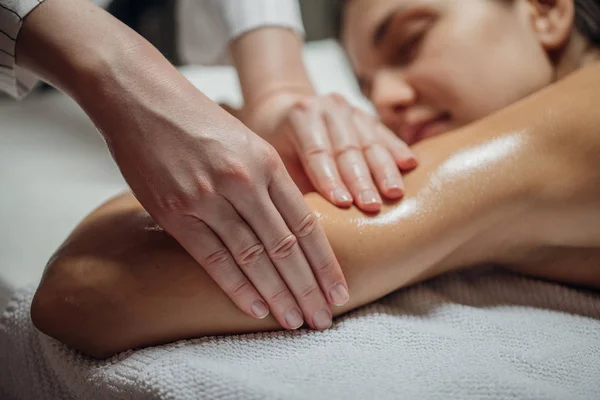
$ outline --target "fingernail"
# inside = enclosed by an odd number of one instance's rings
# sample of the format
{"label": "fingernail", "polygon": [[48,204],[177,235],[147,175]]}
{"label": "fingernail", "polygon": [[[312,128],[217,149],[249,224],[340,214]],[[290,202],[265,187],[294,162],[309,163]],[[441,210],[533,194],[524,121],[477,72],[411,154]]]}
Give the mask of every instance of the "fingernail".
{"label": "fingernail", "polygon": [[383,185],[384,187],[387,191],[389,195],[399,195],[403,193],[403,189],[404,189],[402,185],[397,179],[393,178],[389,178],[384,180]]}
{"label": "fingernail", "polygon": [[285,319],[287,323],[292,329],[296,329],[303,325],[304,321],[303,320],[302,314],[298,308],[292,308],[287,311],[285,315]]}
{"label": "fingernail", "polygon": [[256,300],[252,305],[251,309],[253,313],[257,318],[262,319],[266,317],[269,313],[269,310],[266,304],[261,300]]}
{"label": "fingernail", "polygon": [[360,201],[364,204],[374,204],[381,203],[381,199],[379,198],[378,194],[371,190],[367,190],[363,192],[359,195],[359,197]]}
{"label": "fingernail", "polygon": [[332,196],[337,202],[344,203],[350,202],[352,201],[352,197],[344,190],[340,188],[337,188],[332,192]]}
{"label": "fingernail", "polygon": [[338,283],[334,285],[330,292],[330,295],[332,299],[334,304],[337,306],[341,306],[345,304],[349,299],[349,295],[347,290],[343,284],[338,282]]}
{"label": "fingernail", "polygon": [[418,162],[415,156],[414,155],[404,161],[405,165],[404,168],[413,168],[417,166],[418,164]]}
{"label": "fingernail", "polygon": [[313,324],[317,330],[324,330],[329,328],[332,324],[332,319],[329,310],[323,308],[316,312],[313,316]]}

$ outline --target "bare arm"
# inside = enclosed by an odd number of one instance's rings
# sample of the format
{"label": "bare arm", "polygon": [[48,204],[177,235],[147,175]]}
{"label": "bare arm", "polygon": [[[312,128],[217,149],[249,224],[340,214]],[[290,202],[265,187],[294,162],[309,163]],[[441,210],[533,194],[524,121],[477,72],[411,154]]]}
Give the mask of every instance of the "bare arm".
{"label": "bare arm", "polygon": [[[594,111],[599,99],[598,67],[592,67],[566,79],[554,87],[467,128],[421,143],[414,149],[421,160],[421,166],[406,177],[406,196],[400,203],[386,205],[380,215],[368,216],[353,208],[345,210],[336,208],[317,195],[306,195],[307,201],[319,216],[349,284],[351,299],[345,306],[331,310],[336,315],[365,304],[401,287],[456,268],[486,262],[502,262],[535,275],[544,276],[540,254],[546,249],[556,251],[561,247],[600,248],[600,171],[598,154],[600,117]],[[126,349],[205,335],[263,331],[280,328],[274,319],[255,320],[240,312],[208,276],[168,235],[158,228],[132,196],[127,195],[106,204],[86,218],[51,260],[32,306],[32,318],[37,327],[52,336],[95,357],[104,357]],[[600,287],[600,272],[589,262],[583,265],[584,272],[555,274],[549,277],[581,285]],[[546,118],[531,118],[544,113]]]}

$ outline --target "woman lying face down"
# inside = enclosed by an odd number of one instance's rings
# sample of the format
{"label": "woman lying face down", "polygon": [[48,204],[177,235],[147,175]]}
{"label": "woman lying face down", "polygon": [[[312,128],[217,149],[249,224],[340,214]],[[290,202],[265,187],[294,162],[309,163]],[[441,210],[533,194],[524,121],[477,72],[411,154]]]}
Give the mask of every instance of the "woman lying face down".
{"label": "woman lying face down", "polygon": [[[366,94],[372,99],[383,120],[405,140],[416,144],[413,149],[420,161],[419,167],[405,177],[405,196],[401,201],[387,204],[379,214],[367,215],[354,208],[338,209],[313,192],[304,196],[319,218],[345,273],[351,298],[345,305],[327,310],[333,317],[375,300],[399,288],[456,269],[493,262],[519,272],[554,281],[600,289],[600,133],[600,119],[595,106],[600,100],[600,64],[592,62],[598,51],[573,26],[574,1],[492,0],[350,0],[345,3],[343,41]],[[31,308],[33,323],[43,332],[90,355],[104,358],[123,350],[205,335],[230,334],[292,328],[270,316],[259,320],[241,312],[206,273],[168,234],[158,227],[130,193],[108,201],[82,221],[49,262]],[[250,262],[242,268],[257,268]],[[313,320],[304,321],[314,329]]]}

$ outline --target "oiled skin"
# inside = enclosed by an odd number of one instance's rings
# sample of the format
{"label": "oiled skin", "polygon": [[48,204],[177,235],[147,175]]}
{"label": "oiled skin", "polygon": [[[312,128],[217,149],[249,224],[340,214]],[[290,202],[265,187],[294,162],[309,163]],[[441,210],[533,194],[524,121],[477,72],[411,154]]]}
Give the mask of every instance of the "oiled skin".
{"label": "oiled skin", "polygon": [[[556,281],[600,289],[600,112],[600,64],[594,64],[577,72],[538,93],[468,127],[422,142],[413,148],[421,165],[405,177],[406,195],[400,202],[386,205],[379,215],[367,215],[354,208],[339,210],[314,193],[306,195],[306,199],[319,216],[349,284],[350,301],[342,307],[331,308],[335,316],[375,300],[399,288],[451,270],[488,262],[497,262],[517,271]],[[259,321],[240,312],[204,271],[181,247],[155,224],[131,194],[125,194],[96,209],[76,229],[50,261],[32,305],[32,320],[41,331],[94,357],[104,358],[123,350],[204,335],[241,333],[281,329],[271,316]]]}

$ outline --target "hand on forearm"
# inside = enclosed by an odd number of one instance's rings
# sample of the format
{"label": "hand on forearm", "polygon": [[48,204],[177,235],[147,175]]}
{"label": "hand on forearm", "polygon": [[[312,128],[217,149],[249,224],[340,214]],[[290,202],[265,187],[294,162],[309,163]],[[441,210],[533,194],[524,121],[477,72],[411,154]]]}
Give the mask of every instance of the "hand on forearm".
{"label": "hand on forearm", "polygon": [[27,17],[18,44],[19,62],[71,95],[87,113],[105,138],[112,155],[133,192],[153,218],[177,240],[246,314],[258,319],[272,313],[284,328],[294,329],[306,321],[315,329],[325,329],[332,323],[327,304],[341,304],[348,298],[334,288],[345,287],[344,277],[324,234],[274,149],[202,94],[149,43],[103,10],[84,0],[48,0]]}
{"label": "hand on forearm", "polygon": [[245,102],[243,113],[244,122],[273,145],[284,159],[289,169],[300,167],[309,179],[313,188],[333,204],[343,207],[355,204],[364,211],[376,212],[380,209],[382,202],[381,194],[389,199],[399,199],[404,192],[400,170],[410,170],[416,166],[416,160],[406,145],[377,120],[347,103],[340,95],[316,96],[303,65],[301,40],[293,31],[281,28],[261,28],[244,34],[232,43],[231,50],[240,80]]}
{"label": "hand on forearm", "polygon": [[[260,320],[249,317],[239,310],[204,270],[164,231],[155,223],[130,193],[111,200],[96,210],[78,226],[49,262],[32,306],[32,318],[36,326],[45,333],[92,356],[103,358],[127,349],[163,343],[180,339],[210,335],[254,332],[281,329],[280,324],[271,315]],[[357,299],[352,298],[343,307],[332,307],[331,312],[336,315],[358,305]]]}
{"label": "hand on forearm", "polygon": [[[259,331],[277,329],[279,324],[271,317],[258,321],[241,313],[212,280],[164,231],[160,230],[131,195],[111,202],[97,210],[78,227],[49,264],[33,304],[32,315],[34,322],[42,331],[89,354],[104,357],[125,349],[198,336]],[[317,213],[341,263],[351,291],[350,301],[342,307],[330,309],[334,315],[370,302],[396,289],[438,274],[455,267],[488,259],[494,254],[496,233],[507,232],[515,210],[494,197],[496,192],[484,192],[469,200],[462,191],[477,186],[477,181],[485,171],[469,170],[448,177],[448,182],[438,180],[444,170],[454,165],[451,156],[457,148],[467,148],[464,137],[449,148],[446,142],[433,141],[423,144],[423,155],[428,154],[424,166],[408,176],[407,198],[398,204],[389,204],[379,216],[367,216],[355,208],[338,209],[317,195],[307,195],[307,201]],[[505,191],[504,200],[513,199],[514,192],[505,186],[496,189]],[[492,219],[485,218],[485,212],[494,207]],[[509,181],[495,179],[496,184]]]}

